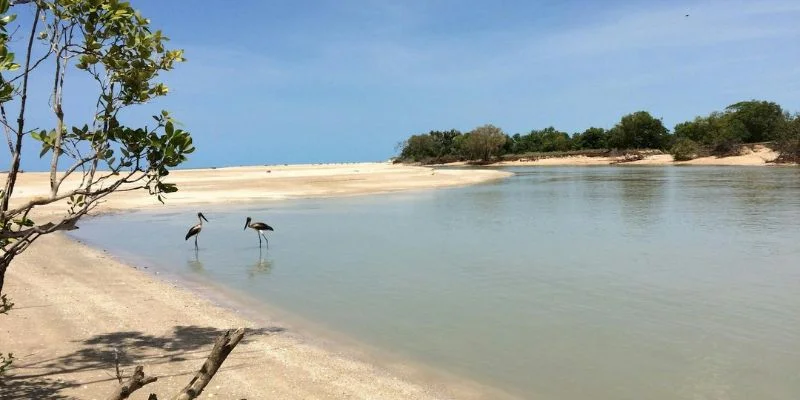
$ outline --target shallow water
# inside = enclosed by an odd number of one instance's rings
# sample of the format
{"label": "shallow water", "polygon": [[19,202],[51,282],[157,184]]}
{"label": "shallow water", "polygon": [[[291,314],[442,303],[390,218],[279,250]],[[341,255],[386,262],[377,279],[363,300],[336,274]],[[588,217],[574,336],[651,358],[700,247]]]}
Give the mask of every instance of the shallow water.
{"label": "shallow water", "polygon": [[[186,277],[203,276],[375,346],[388,349],[414,360],[534,399],[787,399],[800,397],[800,169],[723,167],[542,167],[511,169],[519,174],[505,181],[462,188],[353,198],[308,200],[206,209],[207,222],[199,238],[199,252],[181,238],[196,219],[192,212],[117,215],[86,221],[73,235],[122,255],[132,254],[155,269]],[[274,226],[268,249],[259,250],[255,232],[242,229],[247,215]]]}

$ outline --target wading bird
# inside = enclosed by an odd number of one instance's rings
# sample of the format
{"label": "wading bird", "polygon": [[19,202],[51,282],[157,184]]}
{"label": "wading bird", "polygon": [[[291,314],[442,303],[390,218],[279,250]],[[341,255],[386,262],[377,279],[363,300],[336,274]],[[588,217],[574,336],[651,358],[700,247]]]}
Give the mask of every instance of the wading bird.
{"label": "wading bird", "polygon": [[199,221],[199,223],[191,227],[185,236],[185,240],[188,240],[190,237],[195,236],[195,249],[198,249],[197,238],[202,228],[203,220],[208,221],[202,213],[197,214]]}
{"label": "wading bird", "polygon": [[243,230],[246,230],[248,227],[255,230],[257,232],[259,240],[259,247],[261,248],[262,243],[261,238],[263,236],[268,248],[268,240],[263,231],[274,231],[272,227],[262,222],[255,222],[251,223],[251,218],[247,216],[245,225]]}

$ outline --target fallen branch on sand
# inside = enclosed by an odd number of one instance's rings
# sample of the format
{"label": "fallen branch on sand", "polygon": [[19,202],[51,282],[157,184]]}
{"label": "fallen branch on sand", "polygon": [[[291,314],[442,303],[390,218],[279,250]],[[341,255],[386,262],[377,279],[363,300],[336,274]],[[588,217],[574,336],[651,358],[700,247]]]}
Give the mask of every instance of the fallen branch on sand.
{"label": "fallen branch on sand", "polygon": [[[244,327],[234,330],[228,330],[222,335],[216,339],[215,344],[206,360],[190,382],[176,395],[171,399],[176,400],[190,400],[199,397],[202,392],[211,380],[230,353],[242,339],[244,335]],[[148,384],[156,381],[157,377],[144,375],[143,366],[136,366],[133,375],[126,381],[122,382],[118,368],[117,373],[121,384],[106,400],[123,400],[128,398],[132,393]],[[147,400],[158,400],[157,395],[151,393]]]}

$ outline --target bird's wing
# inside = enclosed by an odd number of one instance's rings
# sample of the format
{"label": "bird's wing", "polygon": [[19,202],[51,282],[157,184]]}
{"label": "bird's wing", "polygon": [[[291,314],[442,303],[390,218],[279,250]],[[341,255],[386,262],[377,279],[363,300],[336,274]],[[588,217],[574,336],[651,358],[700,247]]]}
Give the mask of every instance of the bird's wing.
{"label": "bird's wing", "polygon": [[274,231],[274,229],[266,223],[261,222],[259,223],[258,224],[258,229],[261,230],[265,230]]}
{"label": "bird's wing", "polygon": [[185,237],[185,240],[187,240],[191,237],[196,234],[200,231],[200,226],[199,224],[190,228]]}

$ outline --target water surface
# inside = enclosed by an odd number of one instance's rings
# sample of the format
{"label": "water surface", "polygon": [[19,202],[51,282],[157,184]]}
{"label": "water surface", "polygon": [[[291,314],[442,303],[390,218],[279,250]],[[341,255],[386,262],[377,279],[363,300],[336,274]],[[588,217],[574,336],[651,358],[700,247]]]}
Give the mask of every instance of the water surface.
{"label": "water surface", "polygon": [[[800,168],[682,167],[589,167],[517,168],[517,175],[504,181],[462,188],[353,198],[310,200],[203,209],[210,222],[202,229],[199,253],[182,236],[196,220],[192,212],[118,215],[86,221],[74,235],[120,254],[132,254],[157,269],[177,275],[206,277],[367,343],[531,399],[789,399],[800,397]],[[269,248],[259,251],[256,233],[242,230],[246,215],[273,225]]]}

